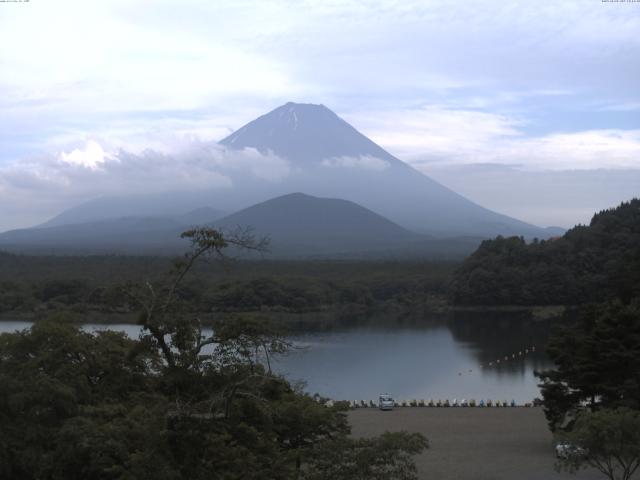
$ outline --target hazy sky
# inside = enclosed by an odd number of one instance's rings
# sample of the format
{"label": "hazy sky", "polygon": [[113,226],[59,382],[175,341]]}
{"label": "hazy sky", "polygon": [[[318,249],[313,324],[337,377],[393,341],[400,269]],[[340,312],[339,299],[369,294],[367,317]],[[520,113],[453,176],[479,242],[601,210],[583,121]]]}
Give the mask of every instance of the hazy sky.
{"label": "hazy sky", "polygon": [[[193,142],[218,140],[255,117],[288,101],[323,103],[395,155],[485,205],[539,224],[571,225],[586,218],[592,208],[606,206],[640,190],[629,183],[640,168],[640,3],[604,3],[600,0],[470,1],[222,1],[34,1],[0,5],[0,230],[39,222],[73,203],[104,193],[89,186],[105,175],[101,165],[121,148],[135,154],[151,148],[171,156]],[[124,162],[109,181],[144,188],[140,183],[126,181],[133,173]],[[165,180],[202,182],[196,174],[177,179],[171,168]],[[536,183],[562,185],[551,193],[536,189]],[[505,202],[505,190],[531,193]],[[558,196],[562,190],[569,193],[551,202],[538,202],[540,195]],[[573,177],[565,175],[569,170],[584,170]],[[602,188],[589,190],[589,185],[605,182]],[[140,164],[133,161],[130,168],[139,172]]]}

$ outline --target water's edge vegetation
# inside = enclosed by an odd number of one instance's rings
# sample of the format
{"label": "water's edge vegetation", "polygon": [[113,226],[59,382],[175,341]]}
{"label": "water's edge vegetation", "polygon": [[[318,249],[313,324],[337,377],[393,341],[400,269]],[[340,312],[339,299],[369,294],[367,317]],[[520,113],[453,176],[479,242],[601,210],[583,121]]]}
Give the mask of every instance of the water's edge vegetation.
{"label": "water's edge vegetation", "polygon": [[[293,331],[312,331],[354,326],[371,325],[375,326],[416,325],[435,319],[442,320],[464,313],[507,313],[539,320],[561,315],[564,307],[560,305],[457,305],[452,302],[449,289],[460,262],[405,261],[238,261],[198,265],[178,293],[191,312],[199,314],[204,324],[210,325],[214,318],[240,314],[258,314]],[[17,320],[38,321],[57,311],[65,311],[79,323],[137,323],[138,310],[126,296],[123,287],[127,282],[159,279],[170,267],[172,260],[163,257],[93,256],[29,256],[0,253],[0,320]]]}

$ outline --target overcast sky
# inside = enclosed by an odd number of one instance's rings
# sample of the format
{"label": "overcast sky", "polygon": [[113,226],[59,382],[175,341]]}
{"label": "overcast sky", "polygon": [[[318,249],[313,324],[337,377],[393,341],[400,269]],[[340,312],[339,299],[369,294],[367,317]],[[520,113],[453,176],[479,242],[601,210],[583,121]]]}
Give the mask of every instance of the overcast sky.
{"label": "overcast sky", "polygon": [[[103,193],[87,187],[106,155],[123,149],[137,154],[149,148],[171,155],[191,142],[218,140],[245,123],[287,101],[323,103],[396,156],[482,204],[531,222],[569,226],[588,219],[591,211],[640,192],[629,180],[640,170],[640,3],[615,3],[598,0],[472,1],[227,1],[33,1],[0,5],[0,230],[42,221],[70,204]],[[548,183],[560,186],[550,193],[553,202],[536,201]],[[532,186],[531,194],[505,200],[505,196],[523,191],[522,185]],[[80,176],[69,173],[69,165],[86,173]],[[121,166],[122,181],[128,176],[125,164]],[[605,183],[601,189],[589,189],[589,185]],[[567,177],[567,170],[582,171]]]}

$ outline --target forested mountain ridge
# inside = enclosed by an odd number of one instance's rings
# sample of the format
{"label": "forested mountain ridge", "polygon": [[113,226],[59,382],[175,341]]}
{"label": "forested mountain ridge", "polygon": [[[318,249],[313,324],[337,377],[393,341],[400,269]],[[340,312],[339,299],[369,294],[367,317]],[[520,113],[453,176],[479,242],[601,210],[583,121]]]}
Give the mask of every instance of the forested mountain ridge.
{"label": "forested mountain ridge", "polygon": [[588,226],[578,225],[570,230],[562,237],[528,243],[521,237],[498,238],[484,241],[456,272],[451,289],[452,300],[457,304],[476,305],[538,305],[561,304],[571,305],[606,300],[615,296],[627,301],[640,295],[640,199],[636,198],[617,207],[596,213]]}

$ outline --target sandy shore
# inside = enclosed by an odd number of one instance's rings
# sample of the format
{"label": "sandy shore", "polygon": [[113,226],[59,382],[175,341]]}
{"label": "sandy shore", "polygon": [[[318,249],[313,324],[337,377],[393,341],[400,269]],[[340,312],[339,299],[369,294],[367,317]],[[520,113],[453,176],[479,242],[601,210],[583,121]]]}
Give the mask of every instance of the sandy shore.
{"label": "sandy shore", "polygon": [[441,480],[495,480],[604,479],[603,475],[594,470],[581,472],[575,475],[555,472],[555,458],[552,439],[541,408],[451,408],[405,407],[386,412],[371,408],[350,411],[349,418],[355,436],[372,436],[388,431],[404,430],[423,433],[429,440],[430,448],[417,458],[420,479]]}

